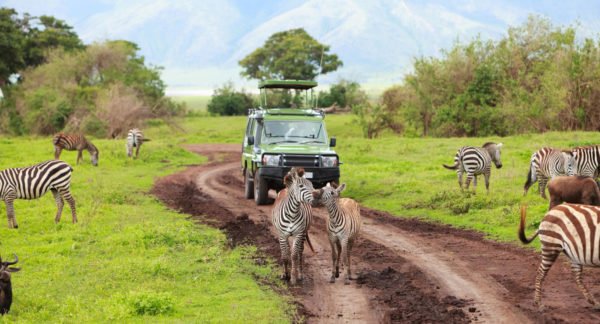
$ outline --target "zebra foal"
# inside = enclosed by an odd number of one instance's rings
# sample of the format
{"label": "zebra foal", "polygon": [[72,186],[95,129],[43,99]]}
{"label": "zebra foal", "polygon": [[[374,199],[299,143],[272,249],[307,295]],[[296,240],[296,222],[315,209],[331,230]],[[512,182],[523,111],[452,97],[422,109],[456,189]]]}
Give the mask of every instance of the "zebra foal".
{"label": "zebra foal", "polygon": [[600,310],[600,305],[585,286],[582,280],[582,272],[583,266],[600,266],[600,245],[598,239],[600,228],[600,207],[574,204],[561,204],[548,211],[542,220],[537,231],[531,238],[526,238],[525,231],[526,211],[524,206],[521,207],[521,215],[518,233],[519,239],[525,244],[529,244],[539,235],[541,243],[542,259],[536,275],[534,303],[541,311],[543,307],[541,300],[542,285],[545,277],[560,253],[564,252],[571,261],[571,269],[578,287],[588,302]]}
{"label": "zebra foal", "polygon": [[[292,168],[284,178],[285,189],[280,191],[275,201],[272,213],[272,223],[277,231],[281,254],[284,267],[283,279],[290,279],[290,284],[295,285],[297,280],[301,281],[303,278],[303,252],[305,239],[308,240],[308,232],[312,219],[312,209],[311,204],[313,201],[312,186],[307,184],[305,179],[303,178],[304,170],[300,169]],[[289,237],[293,237],[292,249],[290,254]],[[290,258],[291,260],[291,276],[290,273]]]}
{"label": "zebra foal", "polygon": [[55,220],[58,224],[60,220],[64,204],[63,199],[67,201],[71,209],[73,223],[77,222],[75,201],[71,195],[70,190],[70,185],[72,170],[71,166],[62,161],[56,160],[51,160],[28,167],[14,168],[6,169],[0,172],[0,198],[5,201],[9,228],[19,228],[15,216],[13,203],[15,199],[36,199],[42,197],[49,189],[54,197],[58,208]]}
{"label": "zebra foal", "polygon": [[139,155],[139,151],[141,146],[145,141],[149,141],[149,139],[144,138],[142,131],[137,128],[135,128],[128,131],[127,139],[126,144],[127,154],[128,158],[133,156],[133,148],[135,147],[136,148],[135,157],[136,159]]}
{"label": "zebra foal", "polygon": [[76,150],[78,151],[77,160],[77,165],[82,159],[82,151],[87,150],[91,157],[91,162],[94,166],[98,166],[98,162],[99,150],[90,141],[86,139],[84,135],[80,134],[71,134],[57,133],[53,138],[53,142],[55,149],[55,153],[54,157],[57,161],[60,157],[62,150],[72,151]]}
{"label": "zebra foal", "polygon": [[442,165],[447,169],[456,170],[458,176],[458,180],[461,191],[463,188],[463,172],[467,175],[465,186],[468,191],[470,182],[474,181],[474,190],[476,190],[477,180],[477,175],[483,174],[485,179],[486,190],[489,194],[489,180],[491,172],[491,167],[492,161],[499,170],[502,166],[500,154],[500,149],[503,144],[499,143],[487,142],[481,148],[469,146],[460,147],[455,156],[454,163],[451,167],[445,164]]}
{"label": "zebra foal", "polygon": [[345,284],[350,284],[351,276],[351,253],[353,245],[359,234],[361,226],[361,221],[360,208],[357,202],[349,198],[340,198],[340,193],[345,189],[346,185],[342,184],[338,187],[337,185],[328,183],[326,186],[318,190],[313,191],[313,196],[327,208],[329,216],[327,224],[328,235],[332,251],[332,271],[330,283],[334,283],[336,278],[339,277],[339,264],[341,258],[346,270]]}
{"label": "zebra foal", "polygon": [[546,198],[545,189],[548,182],[551,179],[558,176],[573,176],[575,172],[574,167],[574,158],[572,152],[545,147],[532,154],[529,171],[526,182],[524,186],[524,195],[526,195],[530,187],[538,180],[539,191],[542,198]]}

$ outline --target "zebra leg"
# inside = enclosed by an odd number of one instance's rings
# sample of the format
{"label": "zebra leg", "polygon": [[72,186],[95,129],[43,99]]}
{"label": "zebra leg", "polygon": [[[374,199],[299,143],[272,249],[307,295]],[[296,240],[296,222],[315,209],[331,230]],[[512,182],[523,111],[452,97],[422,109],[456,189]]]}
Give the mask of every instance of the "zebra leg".
{"label": "zebra leg", "polygon": [[544,177],[540,177],[539,182],[539,188],[540,194],[542,198],[547,199],[545,192],[546,185],[548,181],[548,178]]}
{"label": "zebra leg", "polygon": [[16,221],[14,210],[14,203],[13,205],[14,198],[10,197],[6,197],[8,198],[5,198],[6,210],[7,210],[8,226],[10,228],[18,228],[18,225]]}
{"label": "zebra leg", "polygon": [[476,191],[477,183],[477,175],[474,175],[473,178],[473,190]]}
{"label": "zebra leg", "polygon": [[280,235],[279,239],[279,243],[281,252],[281,256],[284,267],[284,271],[281,278],[284,280],[289,280],[290,278],[289,274],[290,252],[289,244],[287,235]]}
{"label": "zebra leg", "polygon": [[468,172],[466,178],[465,189],[468,190],[469,190],[469,188],[470,184],[473,179],[474,175],[473,173]]}
{"label": "zebra leg", "polygon": [[336,241],[336,254],[335,273],[335,277],[338,278],[339,276],[339,270],[340,260],[342,256],[342,247],[341,242],[338,238]]}
{"label": "zebra leg", "polygon": [[290,284],[295,285],[297,281],[298,277],[298,264],[300,260],[300,254],[302,253],[303,249],[304,242],[304,238],[303,234],[299,234],[295,237],[292,248],[291,263],[291,273]]}
{"label": "zebra leg", "polygon": [[591,304],[595,306],[595,308],[599,308],[600,306],[592,295],[585,286],[582,280],[582,272],[583,266],[579,264],[572,263],[571,265],[571,269],[573,274],[575,278],[576,283],[578,287],[583,294],[587,301]]}
{"label": "zebra leg", "polygon": [[459,186],[462,191],[463,189],[463,172],[459,169],[458,171],[457,169],[458,180]]}
{"label": "zebra leg", "polygon": [[334,283],[335,282],[336,274],[336,267],[337,269],[336,261],[338,257],[337,256],[337,247],[335,242],[335,238],[331,237],[331,234],[329,238],[331,248],[332,264],[332,269],[331,274],[330,283]]}
{"label": "zebra leg", "polygon": [[542,285],[546,275],[560,253],[562,251],[552,250],[544,250],[542,247],[542,260],[538,269],[535,284],[535,289],[534,304],[542,311],[544,307],[541,302]]}
{"label": "zebra leg", "polygon": [[344,265],[346,268],[346,276],[344,280],[344,285],[349,285],[350,283],[351,270],[350,269],[350,264],[349,249],[350,245],[347,238],[342,243],[342,253],[343,257]]}
{"label": "zebra leg", "polygon": [[128,144],[126,145],[127,155],[128,157],[132,157],[132,146]]}
{"label": "zebra leg", "polygon": [[490,172],[486,172],[484,175],[485,184],[486,188],[486,191],[489,195],[489,186]]}
{"label": "zebra leg", "polygon": [[[75,201],[70,192],[69,189],[67,189],[63,191],[59,191],[62,196],[68,203],[70,207],[72,215],[72,223],[77,223],[76,206]],[[61,216],[57,215],[58,216],[55,220],[56,224],[60,221],[60,217]]]}
{"label": "zebra leg", "polygon": [[142,146],[138,144],[136,147],[136,150],[135,157],[137,159],[139,155],[140,146]]}
{"label": "zebra leg", "polygon": [[303,254],[305,238],[303,235],[302,240],[302,244],[297,248],[299,248],[298,255],[298,281],[303,281]]}
{"label": "zebra leg", "polygon": [[61,154],[62,148],[58,146],[55,146],[55,153],[54,155],[56,160],[58,160],[59,159]]}
{"label": "zebra leg", "polygon": [[80,162],[81,159],[82,161],[82,151],[80,150],[78,150],[77,159],[76,164],[79,164]]}
{"label": "zebra leg", "polygon": [[57,213],[55,219],[55,223],[58,223],[60,220],[62,214],[64,203],[64,202],[61,196],[56,189],[51,189],[51,191],[55,199],[57,206]]}

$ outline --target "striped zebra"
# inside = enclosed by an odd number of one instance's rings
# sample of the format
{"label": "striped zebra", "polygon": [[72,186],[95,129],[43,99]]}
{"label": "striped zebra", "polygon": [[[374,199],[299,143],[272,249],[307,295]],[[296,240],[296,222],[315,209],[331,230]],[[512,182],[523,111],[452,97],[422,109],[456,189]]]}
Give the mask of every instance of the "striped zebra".
{"label": "striped zebra", "polygon": [[138,157],[140,148],[144,141],[149,141],[149,139],[144,139],[142,131],[137,128],[135,128],[128,131],[126,147],[127,151],[127,156],[132,158],[133,154],[133,149],[135,146],[136,150],[134,159]]}
{"label": "striped zebra", "polygon": [[60,220],[64,204],[63,198],[68,202],[71,209],[73,223],[77,222],[75,202],[70,192],[70,185],[72,170],[71,166],[63,161],[55,160],[51,160],[28,167],[6,169],[0,172],[0,198],[5,201],[9,228],[19,228],[15,216],[13,203],[15,199],[36,199],[42,197],[49,189],[54,197],[58,208],[55,220],[58,224]]}
{"label": "striped zebra", "polygon": [[600,266],[600,251],[598,242],[600,227],[600,207],[574,204],[561,204],[548,211],[542,220],[537,231],[531,238],[526,238],[525,231],[526,212],[524,206],[521,207],[521,216],[518,234],[521,241],[525,244],[529,244],[539,235],[541,243],[542,259],[538,269],[535,284],[535,292],[534,303],[542,310],[543,306],[541,302],[541,294],[543,281],[549,270],[561,252],[565,253],[571,262],[571,269],[578,287],[588,302],[600,309],[600,305],[589,292],[582,281],[582,272],[583,266]]}
{"label": "striped zebra", "polygon": [[491,163],[493,162],[499,170],[502,166],[500,155],[500,149],[503,144],[489,142],[484,144],[481,148],[469,146],[465,146],[460,148],[455,155],[454,164],[450,166],[443,164],[445,168],[457,171],[459,185],[462,191],[463,187],[462,181],[463,173],[467,174],[465,186],[468,191],[470,183],[473,179],[475,191],[477,184],[477,175],[484,174],[486,189],[489,194],[489,179],[491,172]]}
{"label": "striped zebra", "polygon": [[590,177],[597,178],[599,174],[600,162],[600,146],[588,146],[586,147],[579,147],[572,149],[573,157],[575,161],[576,169],[575,174],[577,175]]}
{"label": "striped zebra", "polygon": [[345,189],[346,185],[342,184],[338,187],[337,185],[328,183],[327,185],[319,190],[315,191],[314,197],[327,208],[329,216],[327,223],[328,235],[332,251],[332,271],[330,283],[335,283],[335,278],[339,277],[339,264],[341,259],[347,271],[344,283],[350,285],[351,275],[351,253],[353,245],[357,238],[361,227],[361,221],[360,208],[357,202],[349,198],[340,198],[340,193]]}
{"label": "striped zebra", "polygon": [[[308,232],[312,219],[312,210],[311,203],[313,202],[312,189],[312,185],[309,186],[303,177],[304,171],[303,169],[292,168],[288,174],[284,177],[285,190],[280,191],[275,201],[272,213],[272,222],[278,234],[282,260],[284,265],[284,272],[282,278],[290,280],[290,284],[295,285],[297,280],[301,281],[303,278],[303,258],[304,240],[308,238]],[[291,276],[290,273],[290,253],[289,238],[294,237],[291,252]]]}
{"label": "striped zebra", "polygon": [[538,180],[539,191],[542,198],[546,198],[545,189],[549,180],[557,176],[573,176],[575,172],[573,155],[571,151],[569,151],[545,147],[533,153],[530,162],[530,166],[526,182],[524,186],[524,195],[526,195],[530,187]]}
{"label": "striped zebra", "polygon": [[94,166],[98,166],[98,160],[99,150],[90,141],[86,139],[84,135],[80,134],[71,134],[57,133],[53,138],[53,142],[55,149],[55,153],[54,157],[57,161],[60,157],[62,150],[72,151],[76,150],[78,151],[77,160],[77,165],[82,159],[82,151],[87,150],[91,157],[91,161]]}

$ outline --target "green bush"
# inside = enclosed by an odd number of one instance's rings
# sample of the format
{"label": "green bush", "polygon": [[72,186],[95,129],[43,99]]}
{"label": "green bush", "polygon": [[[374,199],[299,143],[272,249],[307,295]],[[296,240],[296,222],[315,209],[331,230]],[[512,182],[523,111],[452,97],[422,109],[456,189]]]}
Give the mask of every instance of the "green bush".
{"label": "green bush", "polygon": [[174,302],[171,294],[164,292],[137,292],[135,293],[131,293],[128,299],[131,308],[131,312],[136,315],[151,315],[151,316],[172,314],[174,311]]}
{"label": "green bush", "polygon": [[236,115],[245,115],[248,109],[253,107],[253,99],[251,95],[243,91],[235,91],[233,84],[229,82],[214,91],[210,101],[207,106],[208,112],[212,114],[229,116]]}

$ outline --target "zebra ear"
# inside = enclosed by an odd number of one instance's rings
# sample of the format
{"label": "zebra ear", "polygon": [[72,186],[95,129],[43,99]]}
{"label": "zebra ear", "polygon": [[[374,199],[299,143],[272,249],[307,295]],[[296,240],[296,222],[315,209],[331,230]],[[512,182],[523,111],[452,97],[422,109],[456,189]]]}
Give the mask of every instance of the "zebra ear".
{"label": "zebra ear", "polygon": [[304,171],[305,172],[303,168],[301,168],[297,170],[297,173],[298,177],[302,177],[304,175]]}
{"label": "zebra ear", "polygon": [[335,182],[331,182],[331,187],[334,187],[332,188],[337,189],[338,188],[338,184]]}
{"label": "zebra ear", "polygon": [[340,193],[345,190],[346,186],[345,182],[344,184],[343,182],[339,187],[338,186],[336,190],[339,194]]}
{"label": "zebra ear", "polygon": [[284,177],[283,181],[284,185],[289,186],[293,183],[293,176],[289,174],[288,174]]}
{"label": "zebra ear", "polygon": [[502,147],[503,145],[503,143],[499,143],[495,146],[498,148]]}

